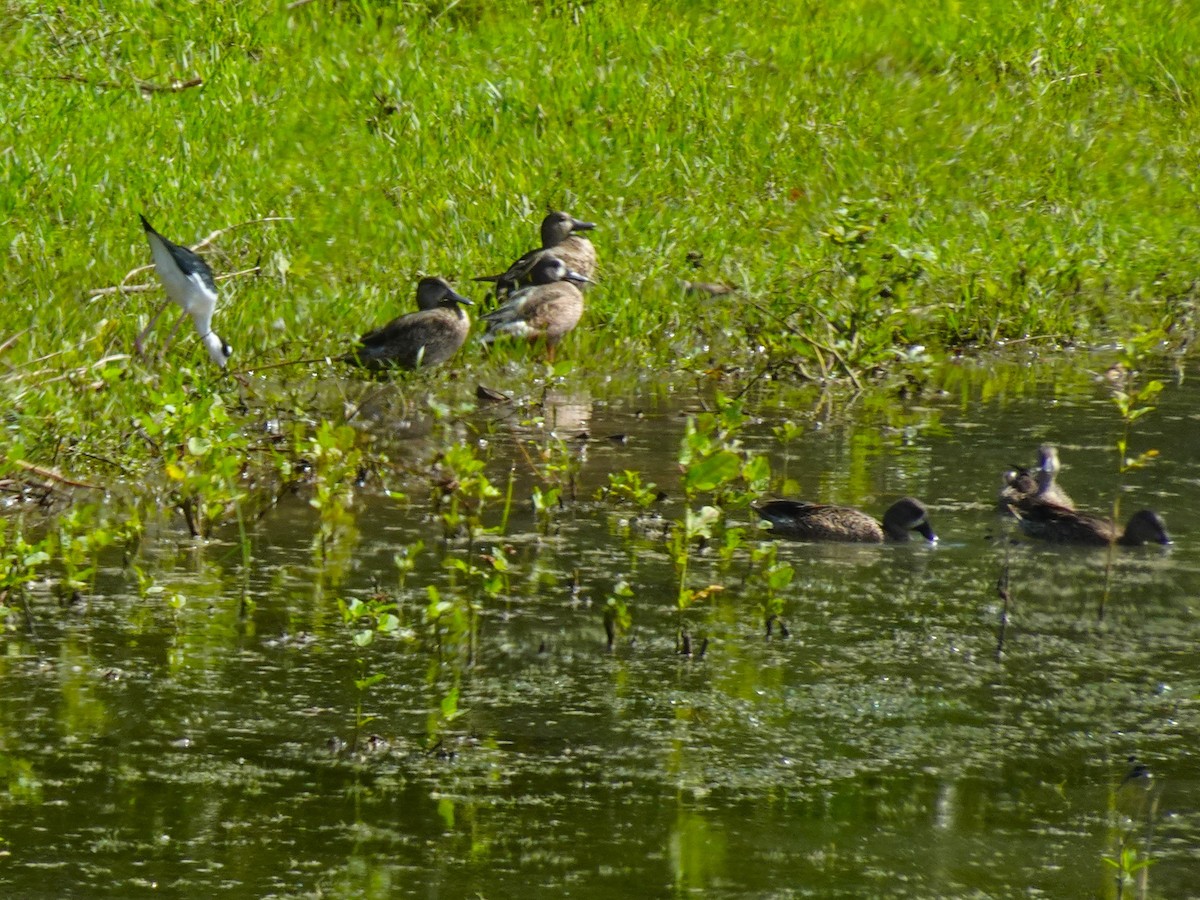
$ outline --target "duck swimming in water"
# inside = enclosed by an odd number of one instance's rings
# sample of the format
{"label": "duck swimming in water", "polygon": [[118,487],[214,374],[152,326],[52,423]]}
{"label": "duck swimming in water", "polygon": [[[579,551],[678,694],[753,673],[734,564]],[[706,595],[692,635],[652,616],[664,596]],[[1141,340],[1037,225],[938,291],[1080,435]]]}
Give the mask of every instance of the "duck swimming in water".
{"label": "duck swimming in water", "polygon": [[1166,545],[1171,543],[1162,518],[1154,510],[1143,509],[1132,515],[1123,531],[1119,531],[1114,522],[1110,519],[1046,502],[1035,498],[1016,503],[1011,508],[1023,531],[1030,536],[1053,543],[1104,546],[1115,544],[1122,546],[1139,546],[1150,543]]}
{"label": "duck swimming in water", "polygon": [[902,498],[894,503],[886,512],[881,523],[862,511],[849,507],[817,504],[802,501],[774,500],[753,507],[760,516],[772,525],[772,534],[797,540],[878,543],[886,541],[905,542],[909,540],[911,531],[916,531],[930,542],[936,542],[937,538],[928,520],[926,508],[921,502],[913,498]]}

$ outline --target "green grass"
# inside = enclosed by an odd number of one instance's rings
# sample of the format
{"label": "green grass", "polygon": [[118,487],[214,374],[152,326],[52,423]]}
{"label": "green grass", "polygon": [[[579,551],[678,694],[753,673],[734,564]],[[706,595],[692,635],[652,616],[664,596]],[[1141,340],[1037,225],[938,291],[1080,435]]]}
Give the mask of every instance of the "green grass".
{"label": "green grass", "polygon": [[[152,5],[131,0],[50,7],[8,0],[0,21],[5,57],[0,99],[0,247],[4,248],[0,334],[0,398],[7,409],[8,455],[51,465],[80,444],[120,460],[143,453],[130,422],[179,389],[227,391],[234,417],[240,400],[261,401],[267,388],[221,382],[189,331],[163,364],[105,357],[127,353],[160,294],[88,296],[150,260],[136,217],[142,210],[167,236],[190,243],[217,229],[273,215],[291,218],[227,231],[211,257],[218,274],[261,264],[263,276],[227,281],[214,326],[235,348],[234,369],[342,351],[359,332],[410,308],[417,276],[442,273],[479,298],[468,276],[494,271],[533,244],[547,206],[597,221],[600,275],[581,328],[561,348],[580,380],[596,370],[659,375],[723,364],[752,371],[769,358],[802,375],[864,373],[896,363],[914,343],[942,352],[1027,336],[1053,343],[1112,341],[1149,328],[1183,343],[1195,330],[1200,16],[1190,2],[1060,3],[855,2],[734,4],[685,0],[532,4],[487,0],[440,3],[313,2],[288,12],[278,3]],[[511,347],[491,356],[472,342],[454,364],[470,376],[422,378],[455,394],[475,379],[536,371],[534,355]],[[325,388],[315,412],[306,393],[331,373],[320,365],[286,375],[300,381],[261,404],[337,418],[346,388]],[[675,280],[695,277],[737,284],[741,301],[682,297]],[[138,88],[198,78],[203,85],[174,92]],[[77,454],[71,471],[99,471]],[[698,275],[686,257],[704,254]]]}

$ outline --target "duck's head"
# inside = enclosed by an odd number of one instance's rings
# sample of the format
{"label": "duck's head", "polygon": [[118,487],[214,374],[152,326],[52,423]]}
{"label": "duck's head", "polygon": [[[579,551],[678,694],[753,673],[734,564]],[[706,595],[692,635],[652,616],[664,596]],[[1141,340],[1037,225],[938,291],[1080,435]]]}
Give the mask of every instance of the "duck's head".
{"label": "duck's head", "polygon": [[562,242],[574,232],[591,230],[596,227],[594,223],[579,220],[564,212],[552,212],[543,219],[541,226],[542,247],[552,247]]}
{"label": "duck's head", "polygon": [[447,281],[439,277],[427,277],[421,279],[417,287],[417,301],[419,309],[424,310],[432,309],[442,306],[454,306],[458,304],[473,305],[473,302],[454,291]]}

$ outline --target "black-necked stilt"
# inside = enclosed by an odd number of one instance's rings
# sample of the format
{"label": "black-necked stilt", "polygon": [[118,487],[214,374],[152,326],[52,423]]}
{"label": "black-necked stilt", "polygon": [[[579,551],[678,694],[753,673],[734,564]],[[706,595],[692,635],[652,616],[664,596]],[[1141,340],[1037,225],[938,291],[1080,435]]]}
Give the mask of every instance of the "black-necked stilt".
{"label": "black-necked stilt", "polygon": [[[166,345],[174,338],[185,316],[190,316],[205,348],[215,363],[224,368],[231,354],[231,348],[212,331],[211,323],[217,298],[216,287],[211,268],[198,254],[165,238],[152,227],[143,214],[140,219],[150,245],[155,268],[169,299],[184,311],[167,340]],[[135,345],[140,353],[143,340],[166,307],[164,303],[135,341]]]}
{"label": "black-necked stilt", "polygon": [[568,268],[589,278],[596,272],[596,252],[591,242],[575,232],[595,229],[595,224],[576,219],[564,212],[552,212],[543,219],[541,226],[541,247],[527,252],[511,264],[505,272],[495,275],[476,277],[474,281],[495,282],[497,295],[510,293],[519,286],[533,283],[532,275],[534,267],[541,258],[549,252],[563,261]]}
{"label": "black-necked stilt", "polygon": [[535,284],[511,294],[505,303],[481,317],[487,324],[487,331],[481,339],[485,342],[492,342],[497,336],[506,334],[532,339],[545,338],[552,358],[554,348],[561,339],[578,324],[584,308],[584,297],[575,284],[592,283],[589,278],[568,268],[562,260],[554,256],[547,255],[537,261],[529,274]]}
{"label": "black-necked stilt", "polygon": [[470,319],[460,304],[473,305],[471,301],[455,292],[445,280],[435,277],[422,278],[417,287],[418,312],[403,315],[361,337],[356,350],[339,359],[373,370],[395,367],[410,369],[437,365],[451,358],[463,344],[470,330]]}

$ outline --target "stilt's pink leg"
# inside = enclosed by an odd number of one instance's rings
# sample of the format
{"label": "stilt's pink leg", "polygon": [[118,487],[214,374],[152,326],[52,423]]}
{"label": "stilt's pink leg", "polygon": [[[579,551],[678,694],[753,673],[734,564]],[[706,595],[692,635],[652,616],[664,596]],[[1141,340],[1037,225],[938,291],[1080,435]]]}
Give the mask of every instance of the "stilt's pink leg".
{"label": "stilt's pink leg", "polygon": [[167,299],[159,308],[143,331],[139,334],[135,340],[135,348],[139,355],[144,355],[143,343],[146,336],[156,323],[158,319],[169,305],[171,301]]}
{"label": "stilt's pink leg", "polygon": [[184,322],[188,317],[188,313],[184,311],[176,322],[163,345],[160,351],[160,358],[165,355],[168,348],[176,336]]}

